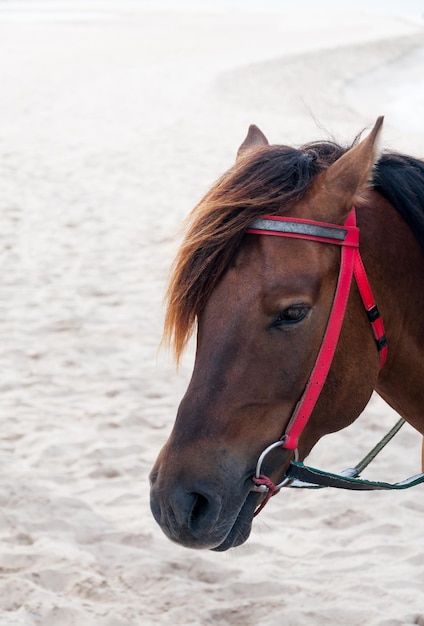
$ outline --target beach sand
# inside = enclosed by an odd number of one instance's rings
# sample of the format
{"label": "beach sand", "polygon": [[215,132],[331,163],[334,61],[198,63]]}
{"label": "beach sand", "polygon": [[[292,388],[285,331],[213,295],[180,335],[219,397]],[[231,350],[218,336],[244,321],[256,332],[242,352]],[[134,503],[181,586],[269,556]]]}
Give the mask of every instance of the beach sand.
{"label": "beach sand", "polygon": [[[257,123],[273,143],[298,143],[330,136],[347,143],[385,113],[384,146],[424,156],[424,35],[422,22],[365,12],[247,11],[225,8],[149,8],[141,3],[69,3],[5,2],[0,4],[0,410],[0,626],[148,626],[152,625],[371,626],[424,625],[424,492],[422,486],[400,494],[288,490],[275,498],[257,520],[247,544],[223,554],[189,551],[167,541],[154,521],[149,510],[148,473],[170,430],[192,368],[193,346],[189,347],[178,374],[165,350],[159,350],[163,317],[162,300],[182,221],[219,174],[229,167],[250,123]],[[352,428],[320,441],[309,460],[316,466],[336,471],[355,464],[396,420],[396,415],[376,396]],[[364,475],[395,482],[420,471],[421,436],[407,425]]]}

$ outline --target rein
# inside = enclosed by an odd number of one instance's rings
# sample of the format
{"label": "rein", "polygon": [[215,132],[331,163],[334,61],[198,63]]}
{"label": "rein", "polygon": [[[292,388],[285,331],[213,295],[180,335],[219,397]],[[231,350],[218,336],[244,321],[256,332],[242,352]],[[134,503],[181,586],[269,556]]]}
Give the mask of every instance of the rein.
{"label": "rein", "polygon": [[[348,299],[353,277],[356,283],[375,338],[381,369],[386,362],[388,349],[383,322],[375,301],[359,250],[359,230],[356,224],[356,212],[353,206],[343,226],[302,219],[273,216],[268,216],[254,220],[246,231],[249,234],[267,235],[302,239],[341,246],[341,257],[339,274],[333,302],[323,340],[315,363],[303,393],[295,408],[285,431],[280,440],[268,446],[259,457],[253,482],[252,490],[266,493],[265,498],[254,514],[257,515],[273,495],[286,485],[294,480],[303,482],[294,486],[318,487],[331,486],[353,489],[398,489],[424,482],[424,474],[410,479],[411,484],[398,483],[394,485],[364,481],[355,478],[361,470],[349,470],[350,476],[325,473],[297,462],[297,449],[299,439],[311,415],[325,383],[333,360],[347,306]],[[279,484],[274,485],[270,478],[261,473],[262,463],[269,452],[276,447],[294,451],[295,460],[291,462],[284,478]]]}

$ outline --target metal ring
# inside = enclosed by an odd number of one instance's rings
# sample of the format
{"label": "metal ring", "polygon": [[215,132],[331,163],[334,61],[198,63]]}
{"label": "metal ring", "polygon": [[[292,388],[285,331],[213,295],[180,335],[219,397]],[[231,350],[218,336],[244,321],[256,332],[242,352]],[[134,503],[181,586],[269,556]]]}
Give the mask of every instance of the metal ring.
{"label": "metal ring", "polygon": [[[278,447],[283,446],[283,440],[280,440],[271,444],[266,448],[264,450],[259,457],[257,462],[255,475],[256,479],[260,477],[262,464],[265,458],[270,451]],[[251,491],[267,493],[266,492],[270,489],[265,485],[254,485],[251,489]],[[276,489],[280,489],[292,480],[286,476],[280,483],[276,485]],[[296,448],[294,451],[294,461],[298,461],[298,451]]]}

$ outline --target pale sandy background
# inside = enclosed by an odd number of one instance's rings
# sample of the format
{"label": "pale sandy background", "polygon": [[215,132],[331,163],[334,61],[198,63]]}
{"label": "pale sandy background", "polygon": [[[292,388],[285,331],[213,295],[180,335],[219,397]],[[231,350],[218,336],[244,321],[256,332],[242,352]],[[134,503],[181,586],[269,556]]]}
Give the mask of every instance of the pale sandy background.
{"label": "pale sandy background", "polygon": [[[177,375],[166,353],[158,352],[163,314],[161,302],[182,219],[220,173],[229,167],[251,121],[261,126],[273,143],[297,143],[329,136],[348,142],[380,114],[386,114],[384,145],[424,156],[424,3],[409,1],[339,3],[311,2],[168,3],[116,2],[0,2],[0,626],[132,626],[151,625],[372,626],[424,625],[424,487],[400,494],[288,491],[275,498],[256,523],[248,544],[224,554],[187,551],[167,541],[149,514],[147,473],[167,436],[192,366],[192,348]],[[354,464],[397,418],[376,398],[352,429],[321,441],[310,459],[315,465],[336,470]],[[421,438],[407,426],[365,476],[393,481],[419,471]]]}

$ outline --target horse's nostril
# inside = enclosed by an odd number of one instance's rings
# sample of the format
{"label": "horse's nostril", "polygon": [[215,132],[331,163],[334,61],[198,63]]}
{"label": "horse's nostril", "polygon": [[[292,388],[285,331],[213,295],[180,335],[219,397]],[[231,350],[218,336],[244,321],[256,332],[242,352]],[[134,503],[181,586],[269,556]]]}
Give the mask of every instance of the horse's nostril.
{"label": "horse's nostril", "polygon": [[151,488],[151,510],[156,520],[170,538],[191,547],[203,546],[214,547],[220,542],[221,534],[215,542],[216,531],[221,525],[217,525],[222,509],[221,497],[215,493],[211,486],[203,484],[173,484],[171,489],[165,489],[159,486],[159,478]]}
{"label": "horse's nostril", "polygon": [[193,493],[189,495],[194,499],[194,502],[190,512],[189,519],[189,527],[192,531],[197,529],[206,519],[211,511],[209,510],[211,509],[210,502],[207,497],[201,494]]}

